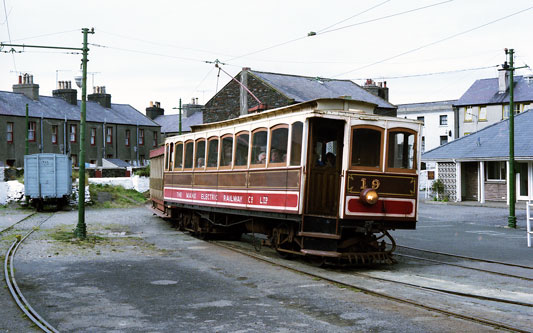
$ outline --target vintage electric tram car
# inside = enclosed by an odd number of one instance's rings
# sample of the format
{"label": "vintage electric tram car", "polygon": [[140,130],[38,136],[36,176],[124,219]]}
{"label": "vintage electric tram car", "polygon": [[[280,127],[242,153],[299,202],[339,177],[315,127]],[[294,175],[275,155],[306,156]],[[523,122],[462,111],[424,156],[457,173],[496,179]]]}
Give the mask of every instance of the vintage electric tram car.
{"label": "vintage electric tram car", "polygon": [[374,114],[375,105],[350,99],[319,99],[220,122],[195,126],[190,133],[167,138],[164,145],[151,153],[151,197],[154,211],[175,221],[178,227],[200,237],[220,235],[238,238],[243,233],[260,233],[267,236],[267,242],[282,256],[301,255],[324,261],[356,263],[389,262],[395,243],[388,231],[394,229],[416,229],[418,180],[421,123],[411,120]]}

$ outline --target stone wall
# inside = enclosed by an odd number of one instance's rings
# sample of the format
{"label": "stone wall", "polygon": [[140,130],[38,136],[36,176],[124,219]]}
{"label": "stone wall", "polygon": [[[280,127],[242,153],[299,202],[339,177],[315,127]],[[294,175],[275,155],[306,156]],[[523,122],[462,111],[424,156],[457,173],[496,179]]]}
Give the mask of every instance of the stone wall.
{"label": "stone wall", "polygon": [[[221,121],[236,118],[240,116],[240,85],[232,79],[228,84],[221,89],[205,106],[204,117],[204,123],[208,123]],[[268,109],[272,109],[292,104],[294,101],[279,93],[249,73],[248,78],[248,89],[264,104],[266,104]],[[249,109],[258,105],[258,103],[249,93],[247,99]]]}
{"label": "stone wall", "polygon": [[504,181],[496,182],[492,181],[494,182],[485,182],[485,200],[490,201],[506,201],[507,199],[507,183]]}

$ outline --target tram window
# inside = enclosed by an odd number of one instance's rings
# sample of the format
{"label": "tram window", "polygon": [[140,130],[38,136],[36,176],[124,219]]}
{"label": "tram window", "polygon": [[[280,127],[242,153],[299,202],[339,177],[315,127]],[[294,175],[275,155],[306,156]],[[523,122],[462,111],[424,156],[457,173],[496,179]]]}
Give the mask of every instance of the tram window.
{"label": "tram window", "polygon": [[182,169],[183,165],[183,145],[181,142],[176,144],[175,155],[174,169]]}
{"label": "tram window", "polygon": [[388,148],[388,168],[414,169],[414,151],[415,137],[413,133],[405,131],[395,131],[389,133]]}
{"label": "tram window", "polygon": [[249,136],[248,132],[243,132],[245,133],[238,134],[236,137],[235,163],[235,166],[246,166],[248,161]]}
{"label": "tram window", "polygon": [[284,124],[283,127],[277,127],[272,130],[270,150],[269,158],[269,163],[285,163],[287,154],[288,132],[288,128]]}
{"label": "tram window", "polygon": [[205,141],[206,140],[202,139],[197,141],[196,146],[196,151],[195,168],[204,168],[205,166]]}
{"label": "tram window", "polygon": [[300,165],[301,159],[302,142],[303,126],[303,122],[296,122],[292,124],[291,145],[291,151],[290,166],[296,166]]}
{"label": "tram window", "polygon": [[166,153],[165,166],[165,170],[169,170],[169,166],[170,156],[169,144],[166,144],[166,149],[165,147]]}
{"label": "tram window", "polygon": [[215,139],[210,139],[208,142],[208,156],[207,167],[215,167],[216,169],[218,162],[218,145],[219,141],[218,138],[213,138]]}
{"label": "tram window", "polygon": [[379,168],[380,166],[382,135],[381,131],[368,128],[354,128],[352,131],[352,141],[351,162],[351,166],[356,167],[364,167]]}
{"label": "tram window", "polygon": [[172,170],[173,168],[173,159],[174,147],[174,143],[170,143],[168,157],[169,155],[169,168],[167,169]]}
{"label": "tram window", "polygon": [[265,128],[254,132],[252,136],[252,145],[251,164],[258,165],[265,165],[266,161],[267,132]]}
{"label": "tram window", "polygon": [[220,166],[231,166],[232,160],[233,138],[232,136],[227,136],[222,138],[221,156],[220,159]]}
{"label": "tram window", "polygon": [[185,159],[184,168],[192,168],[193,166],[193,142],[191,141],[185,143]]}

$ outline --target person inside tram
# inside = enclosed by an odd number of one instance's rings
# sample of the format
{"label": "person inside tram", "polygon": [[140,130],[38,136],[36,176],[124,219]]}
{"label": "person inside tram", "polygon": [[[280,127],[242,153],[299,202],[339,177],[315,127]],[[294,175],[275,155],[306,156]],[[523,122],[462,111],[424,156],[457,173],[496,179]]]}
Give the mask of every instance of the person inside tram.
{"label": "person inside tram", "polygon": [[336,160],[336,156],[332,152],[328,152],[326,155],[326,166],[331,167],[335,167]]}
{"label": "person inside tram", "polygon": [[266,154],[265,152],[261,152],[258,156],[258,163],[260,164],[264,164],[266,160]]}
{"label": "person inside tram", "polygon": [[197,167],[199,168],[204,167],[204,163],[205,159],[201,157],[199,159],[198,157],[197,163]]}
{"label": "person inside tram", "polygon": [[270,162],[273,163],[278,163],[283,162],[280,154],[278,150],[276,149],[272,149],[271,151],[271,155]]}

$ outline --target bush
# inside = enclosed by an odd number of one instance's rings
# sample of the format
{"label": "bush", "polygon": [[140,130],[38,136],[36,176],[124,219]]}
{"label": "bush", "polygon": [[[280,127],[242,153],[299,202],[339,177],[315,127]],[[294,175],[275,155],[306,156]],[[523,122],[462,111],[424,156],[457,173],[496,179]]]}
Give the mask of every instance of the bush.
{"label": "bush", "polygon": [[134,175],[140,176],[143,177],[149,177],[150,175],[150,165],[147,165],[146,167],[139,169],[138,169],[134,171]]}
{"label": "bush", "polygon": [[434,181],[431,187],[432,192],[436,194],[437,198],[442,198],[444,193],[444,183],[439,179],[438,179]]}

